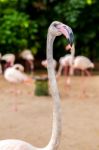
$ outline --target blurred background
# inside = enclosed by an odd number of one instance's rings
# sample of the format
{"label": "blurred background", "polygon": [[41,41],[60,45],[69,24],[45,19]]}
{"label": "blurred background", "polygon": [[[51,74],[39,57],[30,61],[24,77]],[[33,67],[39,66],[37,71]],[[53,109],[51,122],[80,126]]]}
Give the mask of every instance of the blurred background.
{"label": "blurred background", "polygon": [[[98,69],[99,53],[99,36],[98,38],[99,32],[99,27],[98,23],[99,13],[99,1],[93,0],[60,0],[62,1],[56,0],[4,0],[0,0],[0,53],[3,55],[7,53],[12,53],[16,54],[20,52],[24,49],[30,49],[37,61],[39,61],[46,58],[46,42],[47,30],[49,26],[52,21],[57,20],[62,22],[68,25],[74,30],[75,39],[76,55],[82,55],[86,56],[92,60],[95,64],[95,69]],[[58,61],[60,57],[66,54],[65,48],[66,44],[66,40],[62,37],[61,40],[57,37],[54,44],[54,58]]]}

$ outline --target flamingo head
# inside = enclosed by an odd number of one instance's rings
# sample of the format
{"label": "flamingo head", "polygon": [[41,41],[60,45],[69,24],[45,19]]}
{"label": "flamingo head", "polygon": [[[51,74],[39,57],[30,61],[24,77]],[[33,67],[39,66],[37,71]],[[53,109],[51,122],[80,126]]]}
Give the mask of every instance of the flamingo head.
{"label": "flamingo head", "polygon": [[47,60],[44,60],[41,62],[42,66],[47,67]]}
{"label": "flamingo head", "polygon": [[59,36],[63,34],[66,38],[68,43],[69,46],[70,44],[71,48],[74,41],[74,37],[72,29],[68,26],[58,21],[53,21],[50,26],[48,32],[49,30],[50,34],[52,34],[54,36]]}

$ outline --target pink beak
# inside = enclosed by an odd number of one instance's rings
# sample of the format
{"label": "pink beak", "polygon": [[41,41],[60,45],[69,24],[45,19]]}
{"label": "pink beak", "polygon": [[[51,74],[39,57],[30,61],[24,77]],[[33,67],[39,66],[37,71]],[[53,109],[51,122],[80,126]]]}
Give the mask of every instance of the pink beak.
{"label": "pink beak", "polygon": [[59,25],[59,28],[58,28],[61,33],[68,39],[69,39],[69,35],[66,29],[61,25]]}
{"label": "pink beak", "polygon": [[60,24],[58,25],[57,26],[58,30],[65,36],[68,41],[68,45],[69,43],[71,47],[74,41],[74,37],[72,29],[68,26],[64,24]]}

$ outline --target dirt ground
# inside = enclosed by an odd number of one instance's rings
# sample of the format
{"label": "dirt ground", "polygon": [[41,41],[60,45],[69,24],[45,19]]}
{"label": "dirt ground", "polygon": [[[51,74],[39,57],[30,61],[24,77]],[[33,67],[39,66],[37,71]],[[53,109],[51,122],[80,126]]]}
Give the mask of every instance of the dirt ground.
{"label": "dirt ground", "polygon": [[[30,84],[12,84],[5,81],[1,75],[0,78],[0,140],[5,139],[12,138],[24,140],[36,146],[42,147],[46,145],[50,138],[51,133],[52,117],[52,100],[51,96],[35,96],[34,93],[35,85],[35,81]],[[66,87],[66,77],[61,76],[58,81],[58,84],[60,92],[62,107],[62,132],[61,141],[60,145],[59,150],[99,150],[99,76],[85,77],[83,79],[80,77],[72,77],[72,83],[71,87]],[[15,101],[18,106],[18,110],[16,113],[13,109]]]}

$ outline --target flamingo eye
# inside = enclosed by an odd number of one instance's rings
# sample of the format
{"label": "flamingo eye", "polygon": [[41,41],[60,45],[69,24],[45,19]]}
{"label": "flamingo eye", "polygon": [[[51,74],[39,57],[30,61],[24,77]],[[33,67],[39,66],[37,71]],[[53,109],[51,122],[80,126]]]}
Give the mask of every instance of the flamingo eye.
{"label": "flamingo eye", "polygon": [[59,28],[57,27],[61,24],[57,23],[55,23],[53,24],[55,28]]}
{"label": "flamingo eye", "polygon": [[54,27],[57,27],[57,25],[58,24],[54,23]]}
{"label": "flamingo eye", "polygon": [[67,29],[66,26],[62,26],[66,29]]}

